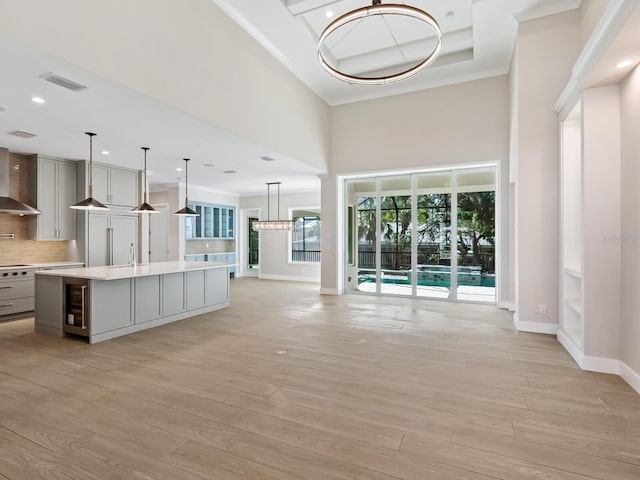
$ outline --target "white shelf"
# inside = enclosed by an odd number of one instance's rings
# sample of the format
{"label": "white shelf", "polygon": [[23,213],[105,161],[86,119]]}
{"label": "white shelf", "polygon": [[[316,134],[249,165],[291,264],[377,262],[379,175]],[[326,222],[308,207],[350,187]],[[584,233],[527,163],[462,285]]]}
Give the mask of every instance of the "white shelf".
{"label": "white shelf", "polygon": [[582,314],[582,303],[580,298],[576,297],[568,297],[566,298],[565,299],[565,304],[575,311],[580,314]]}
{"label": "white shelf", "polygon": [[582,276],[581,272],[575,269],[569,267],[565,267],[564,270],[567,274],[573,277],[580,279],[582,278]]}

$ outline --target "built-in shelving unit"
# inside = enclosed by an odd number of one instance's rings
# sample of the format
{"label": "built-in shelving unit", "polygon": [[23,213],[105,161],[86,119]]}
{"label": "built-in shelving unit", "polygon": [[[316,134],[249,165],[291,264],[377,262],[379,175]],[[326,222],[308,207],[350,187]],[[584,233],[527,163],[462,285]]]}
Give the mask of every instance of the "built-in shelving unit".
{"label": "built-in shelving unit", "polygon": [[560,222],[560,320],[558,339],[581,367],[588,370],[617,373],[617,361],[620,357],[620,319],[621,261],[621,245],[624,240],[621,230],[620,206],[620,96],[616,85],[585,89],[579,102],[561,123]]}
{"label": "built-in shelving unit", "polygon": [[583,264],[582,260],[583,256],[582,240],[583,230],[582,205],[583,180],[582,169],[582,106],[580,102],[562,123],[561,129],[562,143],[561,180],[561,258],[562,266],[560,276],[561,297],[560,314],[560,335],[564,335],[572,342],[575,349],[583,352],[584,344],[583,298]]}

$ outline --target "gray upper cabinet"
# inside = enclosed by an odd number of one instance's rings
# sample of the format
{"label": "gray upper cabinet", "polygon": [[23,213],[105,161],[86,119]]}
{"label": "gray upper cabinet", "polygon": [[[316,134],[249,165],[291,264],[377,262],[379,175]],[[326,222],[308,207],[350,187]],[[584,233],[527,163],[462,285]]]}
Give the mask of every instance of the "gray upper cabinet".
{"label": "gray upper cabinet", "polygon": [[135,207],[139,202],[139,192],[138,190],[139,172],[100,164],[93,164],[93,174],[94,196],[97,200],[105,204],[110,205],[126,206]]}
{"label": "gray upper cabinet", "polygon": [[29,196],[31,205],[41,210],[42,214],[32,219],[29,225],[30,238],[37,240],[72,240],[76,238],[76,211],[69,207],[76,203],[76,162],[40,156],[32,156],[30,166],[30,181]]}
{"label": "gray upper cabinet", "polygon": [[190,202],[189,207],[193,209],[200,216],[190,217],[185,217],[185,237],[188,239],[235,239],[235,207],[229,206],[196,202]]}

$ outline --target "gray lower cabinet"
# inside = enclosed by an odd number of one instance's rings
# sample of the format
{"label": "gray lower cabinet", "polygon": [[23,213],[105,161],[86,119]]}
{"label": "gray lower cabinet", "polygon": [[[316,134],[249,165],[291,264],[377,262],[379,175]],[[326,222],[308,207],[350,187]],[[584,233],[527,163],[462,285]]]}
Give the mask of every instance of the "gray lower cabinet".
{"label": "gray lower cabinet", "polygon": [[206,305],[213,305],[229,301],[229,293],[228,270],[225,268],[218,268],[214,269],[205,270],[205,301]]}
{"label": "gray lower cabinet", "polygon": [[135,279],[135,324],[139,324],[158,319],[162,316],[161,291],[161,277],[157,275],[146,277],[139,277]]}
{"label": "gray lower cabinet", "polygon": [[203,307],[205,304],[205,273],[205,270],[185,272],[186,280],[187,308],[188,311]]}
{"label": "gray lower cabinet", "polygon": [[131,299],[131,279],[120,279],[122,280],[100,281],[92,281],[90,286],[91,304],[91,334],[94,335],[117,329],[124,328],[133,325],[133,313],[131,309],[132,304]]}
{"label": "gray lower cabinet", "polygon": [[63,311],[63,277],[44,277],[39,277],[35,285],[35,307],[38,317],[35,328],[37,332],[56,334],[62,331],[62,319],[61,315]]}
{"label": "gray lower cabinet", "polygon": [[185,306],[184,273],[180,272],[181,273],[173,273],[164,275],[162,288],[163,298],[163,316],[168,316],[177,314],[185,311]]}

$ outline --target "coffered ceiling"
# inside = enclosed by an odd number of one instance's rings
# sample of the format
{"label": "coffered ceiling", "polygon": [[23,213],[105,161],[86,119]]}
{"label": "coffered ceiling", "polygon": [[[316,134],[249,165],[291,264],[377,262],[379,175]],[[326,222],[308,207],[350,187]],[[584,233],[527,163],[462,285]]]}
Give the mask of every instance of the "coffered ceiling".
{"label": "coffered ceiling", "polygon": [[[412,0],[406,3],[430,13],[439,23],[443,34],[442,48],[438,61],[421,73],[398,84],[367,86],[348,84],[331,76],[320,66],[317,56],[317,41],[324,28],[335,18],[351,10],[372,4],[367,0],[236,0],[213,0],[269,51],[322,98],[332,105],[351,102],[507,73],[515,42],[518,20],[527,20],[578,8],[582,0]],[[357,74],[370,75],[413,64],[432,50],[435,40],[432,31],[415,22],[390,17],[385,20],[378,17],[365,19],[332,40],[329,54],[342,70]]]}

